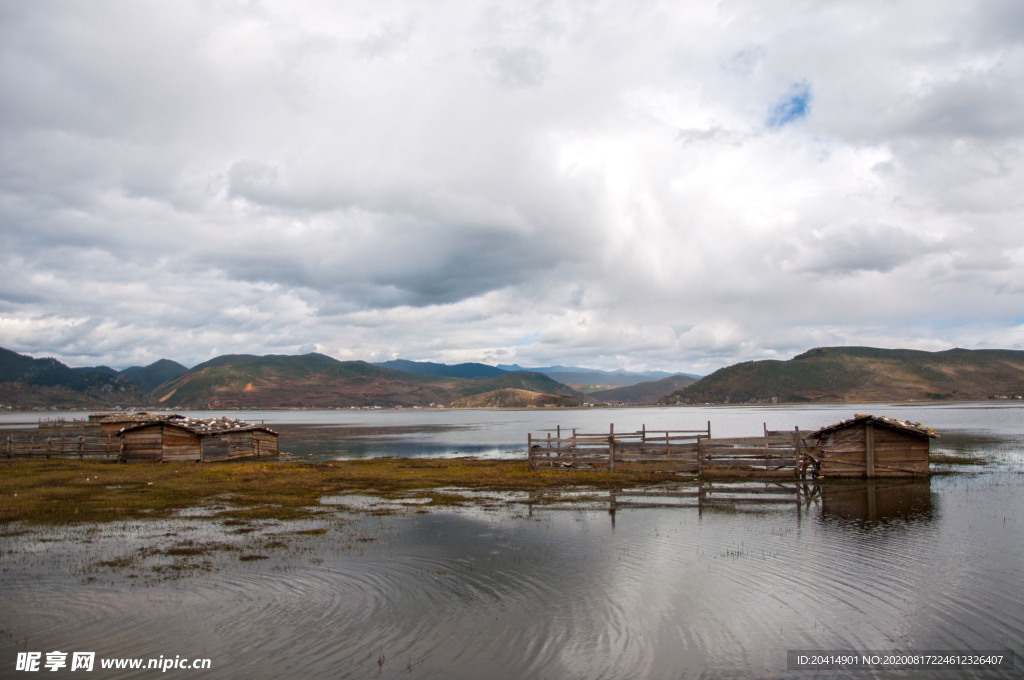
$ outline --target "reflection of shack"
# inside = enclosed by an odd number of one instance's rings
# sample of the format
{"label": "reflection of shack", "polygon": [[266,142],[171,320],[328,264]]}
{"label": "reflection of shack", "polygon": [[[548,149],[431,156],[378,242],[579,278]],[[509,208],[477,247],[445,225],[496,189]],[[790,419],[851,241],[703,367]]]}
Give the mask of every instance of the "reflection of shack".
{"label": "reflection of shack", "polygon": [[916,481],[904,480],[859,482],[855,483],[840,482],[821,486],[822,513],[827,516],[864,521],[878,521],[924,519],[932,517],[932,501],[929,479]]}
{"label": "reflection of shack", "polygon": [[176,418],[143,423],[127,427],[121,432],[123,441],[121,460],[181,461],[207,461],[274,456],[278,455],[278,434],[264,426],[226,418],[210,419]]}
{"label": "reflection of shack", "polygon": [[889,418],[858,414],[855,418],[837,423],[819,430],[816,434],[818,441],[812,451],[806,453],[805,464],[814,466],[816,477],[890,477],[928,475],[930,439],[936,433],[918,424]]}

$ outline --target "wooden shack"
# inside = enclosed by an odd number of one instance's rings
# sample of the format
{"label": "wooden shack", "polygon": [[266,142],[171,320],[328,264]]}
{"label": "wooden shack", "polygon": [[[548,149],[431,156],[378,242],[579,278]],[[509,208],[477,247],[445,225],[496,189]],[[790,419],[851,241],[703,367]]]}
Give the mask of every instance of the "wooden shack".
{"label": "wooden shack", "polygon": [[930,439],[936,436],[933,431],[915,423],[889,418],[858,414],[853,418],[822,428],[815,433],[818,442],[805,458],[815,469],[817,477],[882,477],[925,476],[929,474],[929,461]]}
{"label": "wooden shack", "polygon": [[278,434],[264,426],[226,418],[204,419],[178,418],[153,421],[124,428],[121,432],[122,440],[121,460],[182,461],[213,461],[233,459],[278,456]]}

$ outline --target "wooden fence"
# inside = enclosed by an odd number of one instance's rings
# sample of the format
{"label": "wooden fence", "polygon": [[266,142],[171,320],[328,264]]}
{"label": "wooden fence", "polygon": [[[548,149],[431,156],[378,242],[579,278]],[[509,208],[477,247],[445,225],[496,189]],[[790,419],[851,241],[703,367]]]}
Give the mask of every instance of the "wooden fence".
{"label": "wooden fence", "polygon": [[561,427],[541,438],[528,434],[529,469],[605,469],[613,471],[664,471],[702,475],[705,471],[770,472],[790,471],[795,478],[805,469],[803,458],[816,442],[815,438],[795,428],[791,431],[775,431],[765,428],[761,436],[732,438],[711,438],[710,421],[704,430],[648,430],[645,425],[637,432],[616,433],[612,424],[607,434],[580,434],[574,428],[568,436],[563,436]]}
{"label": "wooden fence", "polygon": [[530,469],[553,468],[599,468],[611,470],[662,470],[699,473],[699,442],[710,437],[710,422],[705,430],[647,430],[645,425],[640,431],[616,433],[612,423],[608,433],[578,433],[574,428],[569,435],[563,437],[560,425],[552,436],[550,432],[543,438],[536,439],[528,433],[528,452]]}
{"label": "wooden fence", "polygon": [[72,459],[117,459],[121,451],[121,438],[109,433],[104,435],[50,436],[35,434],[29,435],[13,434],[5,437],[3,453],[3,459],[8,460],[19,458]]}

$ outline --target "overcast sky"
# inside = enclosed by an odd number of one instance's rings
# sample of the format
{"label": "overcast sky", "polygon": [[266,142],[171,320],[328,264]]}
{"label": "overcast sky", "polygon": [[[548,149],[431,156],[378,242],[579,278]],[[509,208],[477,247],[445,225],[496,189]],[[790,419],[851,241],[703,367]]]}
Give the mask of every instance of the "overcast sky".
{"label": "overcast sky", "polygon": [[103,1],[0,0],[0,346],[35,356],[54,356],[72,365],[130,366],[168,357],[190,366],[222,353],[324,353],[339,359],[548,364],[706,373],[739,360],[789,357],[816,346],[855,345],[936,350],[959,347],[1024,349],[1024,7],[1020,0],[724,0],[713,2],[285,0]]}

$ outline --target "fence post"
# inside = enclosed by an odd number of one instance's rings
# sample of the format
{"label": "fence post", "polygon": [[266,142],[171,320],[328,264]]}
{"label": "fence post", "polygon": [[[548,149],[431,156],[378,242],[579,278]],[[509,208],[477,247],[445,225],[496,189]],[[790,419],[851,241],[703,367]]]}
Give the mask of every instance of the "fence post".
{"label": "fence post", "polygon": [[78,452],[80,460],[84,460],[84,437],[79,435],[78,442]]}
{"label": "fence post", "polygon": [[794,467],[795,477],[800,478],[800,470],[802,459],[802,437],[798,426],[795,427],[794,444]]}
{"label": "fence post", "polygon": [[704,438],[698,435],[697,444],[697,470],[698,476],[702,477],[703,469],[703,443],[705,440]]}
{"label": "fence post", "polygon": [[615,448],[614,423],[610,424],[609,445],[609,471],[615,471]]}
{"label": "fence post", "polygon": [[532,433],[528,433],[528,444],[527,448],[528,452],[528,456],[529,470],[534,470],[534,457],[532,441]]}

